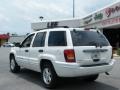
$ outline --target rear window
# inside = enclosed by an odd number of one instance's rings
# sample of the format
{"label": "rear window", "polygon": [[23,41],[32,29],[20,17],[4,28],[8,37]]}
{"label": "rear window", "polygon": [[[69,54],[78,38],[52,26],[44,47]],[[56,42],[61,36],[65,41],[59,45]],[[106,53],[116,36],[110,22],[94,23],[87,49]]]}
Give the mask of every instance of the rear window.
{"label": "rear window", "polygon": [[66,32],[64,31],[51,31],[49,35],[48,44],[48,46],[67,46],[66,37]]}
{"label": "rear window", "polygon": [[75,46],[108,46],[109,44],[109,43],[105,37],[105,36],[101,34],[102,33],[95,31],[97,32],[91,31],[77,31],[73,30],[75,31],[71,31],[71,34],[74,47]]}

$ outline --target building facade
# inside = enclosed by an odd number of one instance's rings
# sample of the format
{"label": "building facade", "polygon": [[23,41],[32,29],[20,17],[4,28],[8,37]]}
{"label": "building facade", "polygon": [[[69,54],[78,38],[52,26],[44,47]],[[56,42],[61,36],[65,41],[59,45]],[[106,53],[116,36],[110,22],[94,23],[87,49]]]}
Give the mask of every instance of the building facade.
{"label": "building facade", "polygon": [[97,11],[92,13],[93,14],[90,14],[81,20],[81,25],[80,25],[81,27],[90,28],[96,28],[100,29],[103,33],[108,39],[110,43],[113,47],[118,48],[120,47],[120,2],[115,2],[117,3],[114,3],[108,6]]}
{"label": "building facade", "polygon": [[35,31],[36,31],[47,28],[59,27],[63,27],[64,25],[64,27],[79,28],[97,28],[103,32],[103,33],[107,38],[112,46],[115,48],[120,48],[120,1],[115,3],[114,3],[101,9],[90,14],[83,18],[79,19],[62,20],[54,21],[43,21],[35,23],[32,23],[31,26],[34,32]]}

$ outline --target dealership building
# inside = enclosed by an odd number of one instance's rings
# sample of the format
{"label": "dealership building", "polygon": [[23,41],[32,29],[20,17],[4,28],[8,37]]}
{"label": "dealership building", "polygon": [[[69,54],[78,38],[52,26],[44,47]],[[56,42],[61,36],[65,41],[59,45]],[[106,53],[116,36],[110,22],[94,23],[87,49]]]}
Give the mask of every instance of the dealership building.
{"label": "dealership building", "polygon": [[115,48],[119,48],[120,46],[120,2],[115,2],[117,3],[114,3],[101,9],[94,12],[90,14],[83,18],[79,19],[73,19],[65,20],[49,21],[43,21],[35,23],[32,23],[31,26],[34,32],[35,31],[39,31],[37,30],[48,28],[59,27],[63,26],[71,28],[81,28],[81,27],[89,29],[90,28],[96,28],[100,30],[107,38],[112,46]]}
{"label": "dealership building", "polygon": [[113,47],[118,48],[120,47],[120,2],[116,2],[118,3],[115,3],[104,8],[92,13],[93,14],[90,14],[81,20],[81,27],[90,28],[97,28],[101,30],[102,33],[103,31],[103,33],[108,39],[110,43]]}

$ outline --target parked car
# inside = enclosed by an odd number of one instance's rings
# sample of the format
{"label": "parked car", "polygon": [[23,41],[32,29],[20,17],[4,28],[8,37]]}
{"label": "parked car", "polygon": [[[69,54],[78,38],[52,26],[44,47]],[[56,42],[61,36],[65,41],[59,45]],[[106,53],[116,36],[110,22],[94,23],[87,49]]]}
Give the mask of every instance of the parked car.
{"label": "parked car", "polygon": [[108,72],[113,68],[114,62],[112,52],[112,48],[109,43],[108,41],[102,33],[96,30],[86,30],[79,28],[55,28],[53,29],[46,29],[38,31],[32,33],[21,43],[19,47],[14,47],[11,49],[10,56],[10,70],[14,73],[16,73],[20,71],[21,67],[22,67],[39,72],[41,72],[43,85],[48,88],[52,88],[55,87],[59,77],[76,77],[85,76],[85,80],[92,81],[96,80],[101,72],[102,73]]}
{"label": "parked car", "polygon": [[7,42],[3,44],[2,47],[14,47],[15,45],[9,42]]}

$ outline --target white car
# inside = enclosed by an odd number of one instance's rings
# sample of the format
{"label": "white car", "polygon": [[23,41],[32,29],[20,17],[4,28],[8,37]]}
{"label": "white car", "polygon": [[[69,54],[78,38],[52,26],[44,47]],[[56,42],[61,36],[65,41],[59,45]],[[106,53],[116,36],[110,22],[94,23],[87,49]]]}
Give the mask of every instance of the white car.
{"label": "white car", "polygon": [[42,76],[43,85],[48,88],[53,88],[57,82],[58,77],[75,77],[86,76],[86,80],[92,81],[96,80],[99,74],[102,73],[108,72],[113,68],[114,62],[112,52],[112,48],[109,43],[108,41],[102,33],[96,30],[86,30],[78,28],[56,28],[52,29],[46,29],[38,31],[32,33],[23,41],[19,47],[13,47],[10,52],[10,70],[14,73],[16,73],[20,71],[20,67],[22,67],[39,72],[41,72]]}
{"label": "white car", "polygon": [[9,42],[7,42],[3,44],[2,47],[14,47],[15,45]]}

